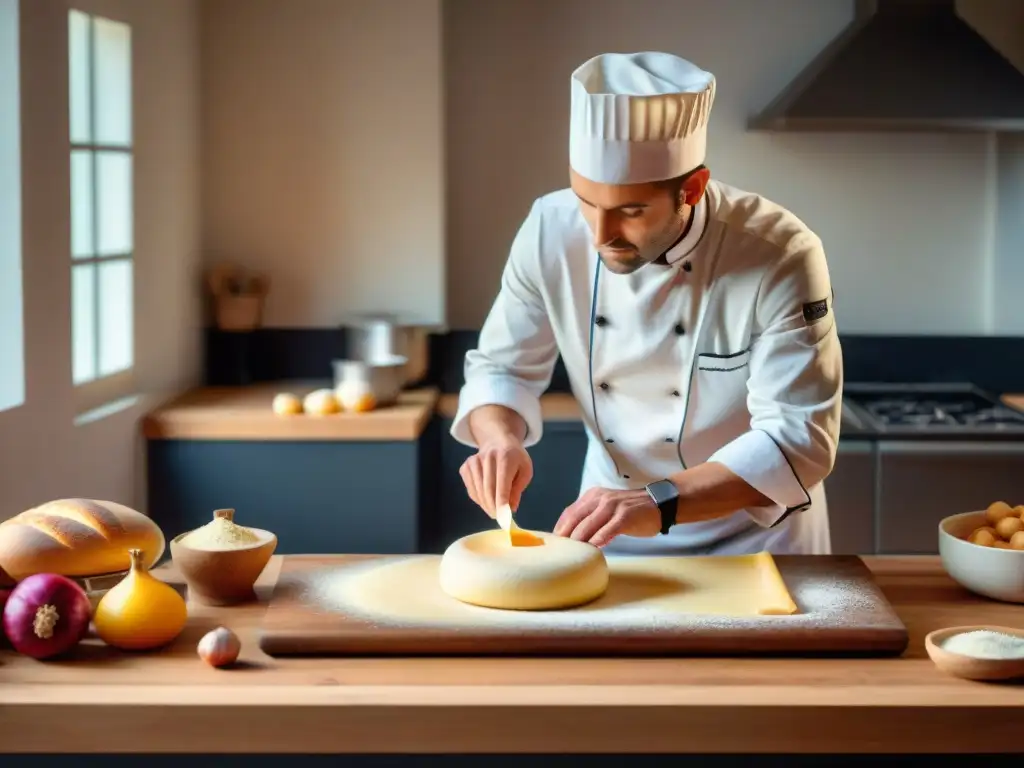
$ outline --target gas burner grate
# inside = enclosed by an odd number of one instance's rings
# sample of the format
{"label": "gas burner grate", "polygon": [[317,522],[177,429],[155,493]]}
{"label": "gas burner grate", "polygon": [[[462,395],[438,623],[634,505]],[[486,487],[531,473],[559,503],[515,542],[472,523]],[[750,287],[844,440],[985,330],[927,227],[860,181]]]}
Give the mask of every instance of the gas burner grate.
{"label": "gas burner grate", "polygon": [[975,389],[940,391],[916,390],[910,388],[900,391],[856,391],[849,394],[845,397],[884,427],[905,427],[915,429],[1024,429],[1024,414],[1001,404],[1000,402]]}

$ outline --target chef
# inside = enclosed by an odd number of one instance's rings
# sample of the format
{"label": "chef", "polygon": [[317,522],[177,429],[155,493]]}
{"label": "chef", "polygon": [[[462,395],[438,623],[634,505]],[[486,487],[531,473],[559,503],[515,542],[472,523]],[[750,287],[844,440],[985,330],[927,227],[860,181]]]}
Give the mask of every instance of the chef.
{"label": "chef", "polygon": [[820,239],[791,212],[763,197],[710,179],[706,158],[706,138],[716,87],[713,75],[672,54],[599,54],[571,74],[570,187],[536,199],[513,241],[496,300],[482,328],[477,347],[465,355],[465,377],[451,435],[477,451],[459,470],[469,495],[492,518],[503,502],[516,509],[534,471],[527,449],[542,438],[541,399],[560,353],[586,428],[588,445],[578,500],[563,511],[553,531],[622,554],[830,553],[829,525],[822,483],[833,467],[839,433],[843,371],[825,255]]}

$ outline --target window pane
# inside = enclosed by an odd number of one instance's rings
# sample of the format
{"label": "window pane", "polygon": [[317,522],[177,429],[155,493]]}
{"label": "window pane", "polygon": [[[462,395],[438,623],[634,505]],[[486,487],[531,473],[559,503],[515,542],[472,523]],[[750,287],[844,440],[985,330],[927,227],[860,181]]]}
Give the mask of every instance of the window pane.
{"label": "window pane", "polygon": [[78,143],[87,143],[91,141],[90,125],[91,115],[91,106],[89,90],[90,61],[89,48],[89,17],[81,12],[72,10],[69,14],[69,108],[70,141]]}
{"label": "window pane", "polygon": [[132,159],[129,154],[122,152],[97,152],[97,182],[98,232],[97,255],[115,255],[131,253],[133,249],[132,170]]}
{"label": "window pane", "polygon": [[90,257],[94,255],[93,208],[93,191],[92,152],[84,150],[73,150],[71,154],[71,226],[72,258]]}
{"label": "window pane", "polygon": [[[19,5],[13,2],[0,2],[0,411],[23,405],[25,398],[25,358],[23,296],[22,203],[21,143],[19,90],[20,82],[19,59]],[[4,469],[0,467],[0,488],[5,483]]]}
{"label": "window pane", "polygon": [[100,375],[104,376],[131,368],[133,359],[133,272],[131,259],[100,263],[99,284],[100,330]]}
{"label": "window pane", "polygon": [[95,362],[96,357],[95,320],[95,264],[76,265],[72,269],[72,333],[73,383],[77,384],[92,380],[96,377]]}
{"label": "window pane", "polygon": [[120,146],[130,146],[132,140],[131,111],[131,40],[130,27],[125,24],[96,17],[94,29],[96,79],[95,83],[96,105],[96,143]]}

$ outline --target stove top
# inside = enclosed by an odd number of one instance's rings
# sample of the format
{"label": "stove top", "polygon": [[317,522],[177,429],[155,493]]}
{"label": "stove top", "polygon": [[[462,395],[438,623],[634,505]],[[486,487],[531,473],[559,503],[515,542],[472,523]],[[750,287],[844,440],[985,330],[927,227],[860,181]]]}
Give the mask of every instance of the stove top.
{"label": "stove top", "polygon": [[1024,433],[1024,414],[1001,403],[998,398],[970,384],[851,384],[844,388],[844,406],[851,405],[860,417],[881,432],[923,432]]}

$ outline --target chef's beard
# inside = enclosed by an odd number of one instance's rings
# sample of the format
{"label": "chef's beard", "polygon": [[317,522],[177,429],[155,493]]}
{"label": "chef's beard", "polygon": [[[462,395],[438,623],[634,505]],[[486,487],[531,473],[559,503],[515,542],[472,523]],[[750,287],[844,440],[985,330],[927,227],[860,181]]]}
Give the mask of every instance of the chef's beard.
{"label": "chef's beard", "polygon": [[[645,248],[638,248],[633,244],[620,239],[610,242],[598,249],[599,257],[606,268],[612,273],[623,275],[630,274],[659,259],[677,243],[681,240],[687,231],[689,220],[688,211],[681,210],[678,218],[671,219],[659,233],[651,238]],[[601,249],[623,249],[620,253],[603,251]]]}
{"label": "chef's beard", "polygon": [[608,253],[599,251],[599,255],[604,266],[611,272],[617,274],[631,274],[650,262],[637,252],[633,250],[620,253]]}

